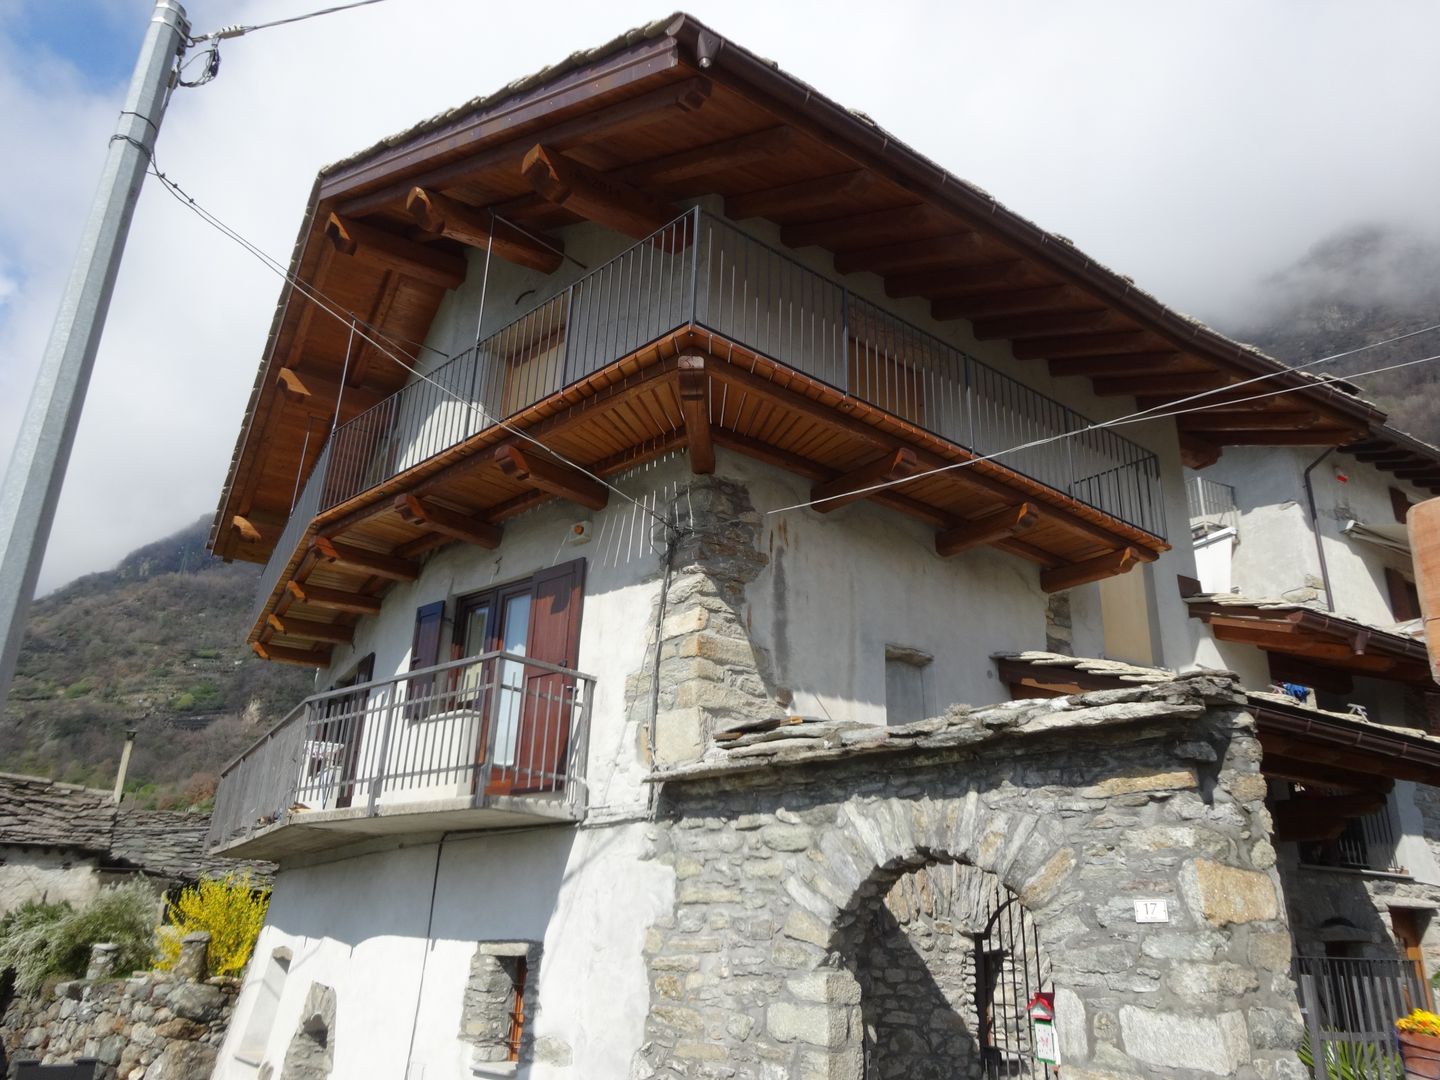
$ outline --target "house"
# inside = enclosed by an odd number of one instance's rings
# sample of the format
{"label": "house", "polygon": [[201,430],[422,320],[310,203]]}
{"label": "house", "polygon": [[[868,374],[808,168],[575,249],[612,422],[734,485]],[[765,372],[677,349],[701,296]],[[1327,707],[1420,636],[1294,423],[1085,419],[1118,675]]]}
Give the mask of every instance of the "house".
{"label": "house", "polygon": [[[212,825],[214,851],[279,863],[271,908],[216,1076],[871,1076],[1046,1075],[1026,1009],[1036,993],[1052,992],[1059,1052],[1076,1075],[1285,1075],[1302,1035],[1255,716],[1235,677],[1196,670],[1208,633],[1174,583],[1196,577],[1182,469],[1246,446],[1347,446],[1384,419],[1375,407],[1197,325],[742,46],[684,15],[643,27],[321,170],[307,209],[210,539],[216,554],[265,563],[249,638],[259,656],[317,669],[317,692],[224,771]],[[1059,644],[1080,656],[1122,655],[1165,674],[1058,692],[1036,663],[1017,675],[995,659]],[[1440,742],[1419,734],[1374,753],[1440,777]],[[1258,407],[1225,386],[1259,376],[1292,392]],[[1315,764],[1335,753],[1323,734],[1297,734],[1292,756]],[[1217,408],[1165,416],[1164,405],[1213,388]],[[1158,410],[1149,422],[1101,427],[1139,407]]]}

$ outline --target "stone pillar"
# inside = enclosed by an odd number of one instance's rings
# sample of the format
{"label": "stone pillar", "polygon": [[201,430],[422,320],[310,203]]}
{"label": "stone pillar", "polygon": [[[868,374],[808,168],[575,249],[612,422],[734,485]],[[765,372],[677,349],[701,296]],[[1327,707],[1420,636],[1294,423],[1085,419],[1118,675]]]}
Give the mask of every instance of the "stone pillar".
{"label": "stone pillar", "polygon": [[89,960],[85,978],[90,981],[106,979],[114,976],[116,966],[118,962],[119,945],[111,943],[95,943],[91,948]]}
{"label": "stone pillar", "polygon": [[181,941],[178,958],[173,971],[177,977],[187,981],[200,982],[208,977],[208,951],[212,935],[207,931],[196,931],[186,935]]}
{"label": "stone pillar", "polygon": [[[675,765],[700,758],[713,733],[750,721],[784,714],[769,683],[769,657],[751,641],[747,627],[746,587],[757,579],[770,560],[758,547],[760,520],[743,485],[714,476],[697,478],[674,502],[674,518],[686,531],[673,552],[671,580],[666,595],[658,670],[659,696],[654,742],[657,765]],[[650,687],[650,678],[635,682]]]}

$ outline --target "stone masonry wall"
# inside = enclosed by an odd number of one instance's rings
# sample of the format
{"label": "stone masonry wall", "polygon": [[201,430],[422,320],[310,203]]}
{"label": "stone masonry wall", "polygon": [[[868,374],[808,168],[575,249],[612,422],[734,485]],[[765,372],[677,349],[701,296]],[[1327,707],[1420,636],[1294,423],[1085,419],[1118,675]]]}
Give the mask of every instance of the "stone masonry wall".
{"label": "stone masonry wall", "polygon": [[150,972],[120,980],[78,980],[58,984],[48,998],[13,1000],[0,1023],[0,1034],[10,1063],[33,1058],[47,1064],[72,1061],[78,1057],[93,1057],[101,1061],[96,1080],[195,1080],[209,1076],[232,1013],[240,983],[232,979],[186,980],[170,973]]}
{"label": "stone masonry wall", "polygon": [[[707,750],[702,760],[668,773],[652,835],[653,857],[673,866],[678,882],[675,909],[652,928],[645,944],[653,996],[637,1076],[860,1080],[865,1011],[850,931],[909,871],[958,862],[994,874],[1029,911],[1051,968],[1066,1080],[1232,1077],[1256,1080],[1305,1076],[1295,1054],[1302,1030],[1289,970],[1291,944],[1279,891],[1253,722],[1232,679],[1186,676],[1165,684],[951,712],[937,719],[891,729],[830,722],[756,723]],[[1168,923],[1137,923],[1135,899],[1167,900]]]}

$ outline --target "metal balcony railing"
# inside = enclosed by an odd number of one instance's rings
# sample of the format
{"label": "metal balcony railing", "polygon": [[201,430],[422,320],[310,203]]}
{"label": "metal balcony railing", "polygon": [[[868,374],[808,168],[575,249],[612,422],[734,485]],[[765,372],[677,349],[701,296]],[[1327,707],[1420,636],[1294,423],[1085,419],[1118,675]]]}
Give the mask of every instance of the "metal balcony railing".
{"label": "metal balcony railing", "polygon": [[510,653],[496,652],[425,668],[387,679],[339,688],[308,697],[222,772],[209,837],[211,847],[231,843],[270,825],[304,818],[309,812],[342,811],[341,818],[366,817],[398,808],[423,812],[426,803],[441,803],[449,811],[459,802],[478,808],[504,801],[509,809],[528,807],[543,816],[580,819],[586,806],[585,762],[595,679],[571,670]]}
{"label": "metal balcony railing", "polygon": [[[728,223],[696,209],[605,263],[517,319],[337,429],[305,492],[308,499],[320,474],[318,513],[341,504],[673,332],[692,325],[774,360],[979,454],[1004,453],[998,463],[1159,538],[1165,539],[1160,471],[1156,455],[1109,429],[1092,430],[1088,418],[878,307]],[[293,552],[276,548],[276,557],[288,560]]]}
{"label": "metal balcony railing", "polygon": [[1294,957],[1292,973],[1297,985],[1311,1053],[1312,1075],[1319,1078],[1341,1076],[1399,1079],[1405,1075],[1401,1061],[1393,1022],[1416,1008],[1431,1009],[1430,995],[1415,964],[1402,959],[1331,957]]}
{"label": "metal balcony railing", "polygon": [[1191,476],[1185,482],[1189,518],[1193,521],[1200,519],[1223,519],[1237,512],[1235,488],[1231,485],[1218,482],[1203,477]]}

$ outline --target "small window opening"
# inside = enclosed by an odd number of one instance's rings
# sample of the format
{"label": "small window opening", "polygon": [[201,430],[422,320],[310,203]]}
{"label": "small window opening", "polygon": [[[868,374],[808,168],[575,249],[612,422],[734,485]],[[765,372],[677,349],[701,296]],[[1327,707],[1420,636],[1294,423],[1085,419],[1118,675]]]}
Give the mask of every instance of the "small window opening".
{"label": "small window opening", "polygon": [[510,976],[512,984],[509,1013],[509,1024],[506,1040],[507,1061],[516,1062],[520,1061],[520,1053],[526,1019],[524,1001],[528,971],[528,961],[526,956],[516,956],[502,962]]}
{"label": "small window opening", "polygon": [[918,649],[895,645],[887,645],[885,652],[886,690],[886,720],[888,725],[898,725],[924,720],[929,716],[926,672],[934,657]]}

